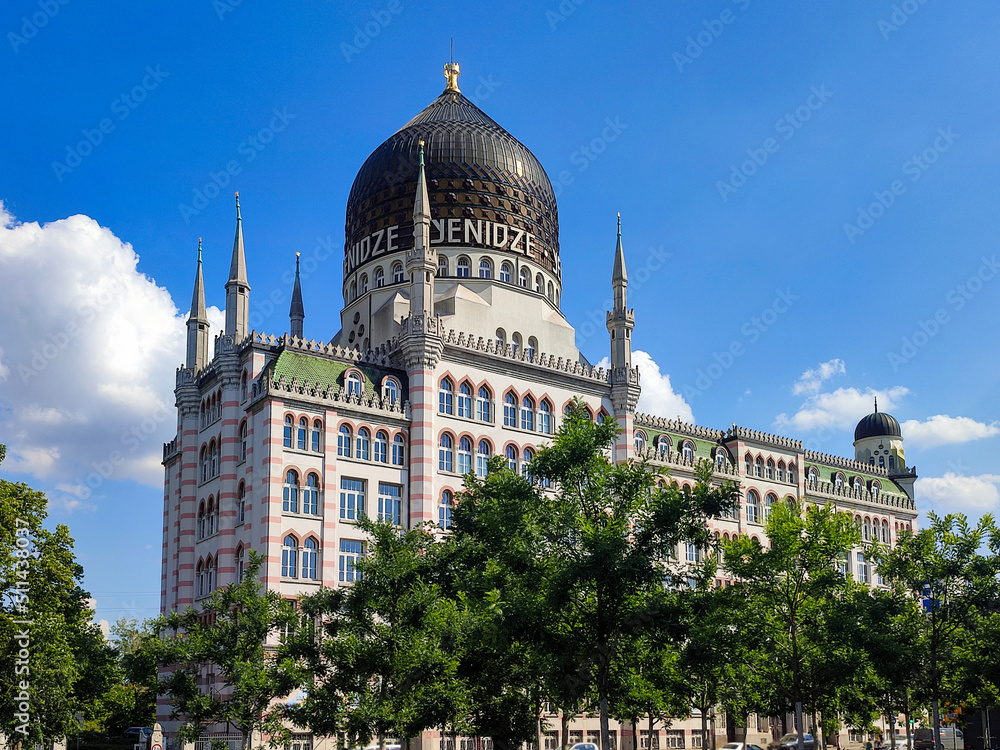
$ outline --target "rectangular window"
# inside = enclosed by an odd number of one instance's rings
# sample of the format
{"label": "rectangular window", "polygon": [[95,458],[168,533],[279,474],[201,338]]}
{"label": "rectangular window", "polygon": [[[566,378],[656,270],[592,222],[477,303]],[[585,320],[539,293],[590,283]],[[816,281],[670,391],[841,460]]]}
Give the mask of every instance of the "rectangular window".
{"label": "rectangular window", "polygon": [[387,521],[397,526],[401,526],[401,508],[402,486],[379,482],[378,509],[378,521]]}
{"label": "rectangular window", "polygon": [[870,581],[868,564],[864,554],[858,551],[857,556],[858,580],[865,583],[869,583]]}
{"label": "rectangular window", "polygon": [[292,734],[289,741],[284,746],[285,750],[312,750],[312,735],[308,734]]}
{"label": "rectangular window", "polygon": [[526,407],[522,407],[521,414],[521,429],[528,430],[534,430],[534,411],[530,408]]}
{"label": "rectangular window", "polygon": [[491,422],[491,417],[490,400],[483,396],[478,396],[476,403],[476,420],[484,422]]}
{"label": "rectangular window", "polygon": [[685,738],[683,730],[667,730],[666,734],[667,743],[667,747],[670,748],[679,750],[685,748]]}
{"label": "rectangular window", "polygon": [[458,395],[458,417],[472,418],[472,399],[471,394],[460,392]]}
{"label": "rectangular window", "polygon": [[343,539],[340,542],[339,571],[339,580],[342,582],[354,582],[360,575],[356,570],[356,566],[357,560],[363,555],[363,543],[359,541]]}
{"label": "rectangular window", "polygon": [[650,744],[650,732],[645,730],[640,730],[640,747],[644,750],[659,750],[659,740],[658,731],[654,731],[652,737],[652,744]]}
{"label": "rectangular window", "polygon": [[344,520],[356,520],[358,516],[364,512],[364,482],[361,480],[346,478],[342,478],[341,483],[340,506],[340,518]]}
{"label": "rectangular window", "polygon": [[558,732],[546,732],[544,736],[544,750],[558,750],[559,747]]}
{"label": "rectangular window", "polygon": [[517,410],[516,403],[504,402],[504,426],[517,427]]}

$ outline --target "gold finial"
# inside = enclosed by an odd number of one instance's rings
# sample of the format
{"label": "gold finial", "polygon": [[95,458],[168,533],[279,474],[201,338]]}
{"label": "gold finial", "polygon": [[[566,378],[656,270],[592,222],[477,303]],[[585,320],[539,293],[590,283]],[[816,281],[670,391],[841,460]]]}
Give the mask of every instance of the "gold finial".
{"label": "gold finial", "polygon": [[458,63],[454,62],[450,62],[444,65],[444,75],[447,81],[446,91],[460,92],[457,81],[460,73],[460,67]]}
{"label": "gold finial", "polygon": [[296,252],[296,256],[297,258],[300,257],[301,252]]}

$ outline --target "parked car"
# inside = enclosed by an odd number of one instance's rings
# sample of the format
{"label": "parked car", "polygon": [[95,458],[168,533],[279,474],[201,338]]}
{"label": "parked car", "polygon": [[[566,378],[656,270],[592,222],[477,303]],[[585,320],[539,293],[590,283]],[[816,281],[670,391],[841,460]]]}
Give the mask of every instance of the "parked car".
{"label": "parked car", "polygon": [[723,745],[719,750],[764,750],[760,746],[752,743],[733,742]]}
{"label": "parked car", "polygon": [[[777,740],[773,741],[768,744],[768,750],[797,750],[798,746],[798,735],[795,733],[789,733],[784,735]],[[808,733],[802,733],[803,741],[805,750],[815,750],[815,740],[812,734]]]}
{"label": "parked car", "polygon": [[[953,727],[940,727],[940,746],[946,750],[964,750],[965,746],[963,732]],[[933,728],[920,728],[913,730],[913,750],[935,750],[933,738]]]}
{"label": "parked car", "polygon": [[127,738],[131,738],[143,741],[148,741],[152,734],[152,729],[148,727],[130,727],[123,732],[123,737]]}

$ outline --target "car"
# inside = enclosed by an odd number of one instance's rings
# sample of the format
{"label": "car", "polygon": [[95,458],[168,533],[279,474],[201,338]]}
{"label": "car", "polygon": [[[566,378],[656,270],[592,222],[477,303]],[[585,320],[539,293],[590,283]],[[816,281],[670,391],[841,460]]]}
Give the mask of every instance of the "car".
{"label": "car", "polygon": [[146,742],[151,736],[153,730],[148,727],[130,727],[123,732],[123,737],[130,738],[139,739]]}
{"label": "car", "polygon": [[[953,727],[940,727],[940,746],[945,750],[964,750],[965,745],[963,732]],[[912,731],[914,750],[935,750],[933,738],[933,728],[919,728]]]}
{"label": "car", "polygon": [[764,750],[760,746],[752,743],[731,742],[721,746],[720,750]]}
{"label": "car", "polygon": [[571,746],[570,750],[599,750],[598,744],[591,742],[579,742]]}
{"label": "car", "polygon": [[[788,733],[773,741],[768,744],[768,750],[797,750],[798,746],[798,735],[795,733]],[[815,740],[812,734],[804,732],[802,736],[805,750],[815,750]]]}

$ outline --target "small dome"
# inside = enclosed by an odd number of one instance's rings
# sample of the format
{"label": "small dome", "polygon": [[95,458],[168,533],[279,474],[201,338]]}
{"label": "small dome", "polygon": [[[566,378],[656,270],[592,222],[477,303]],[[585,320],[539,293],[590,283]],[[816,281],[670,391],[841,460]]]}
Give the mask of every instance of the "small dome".
{"label": "small dome", "polygon": [[855,432],[855,441],[873,437],[901,437],[901,430],[898,421],[891,415],[877,411],[862,418],[857,425]]}

